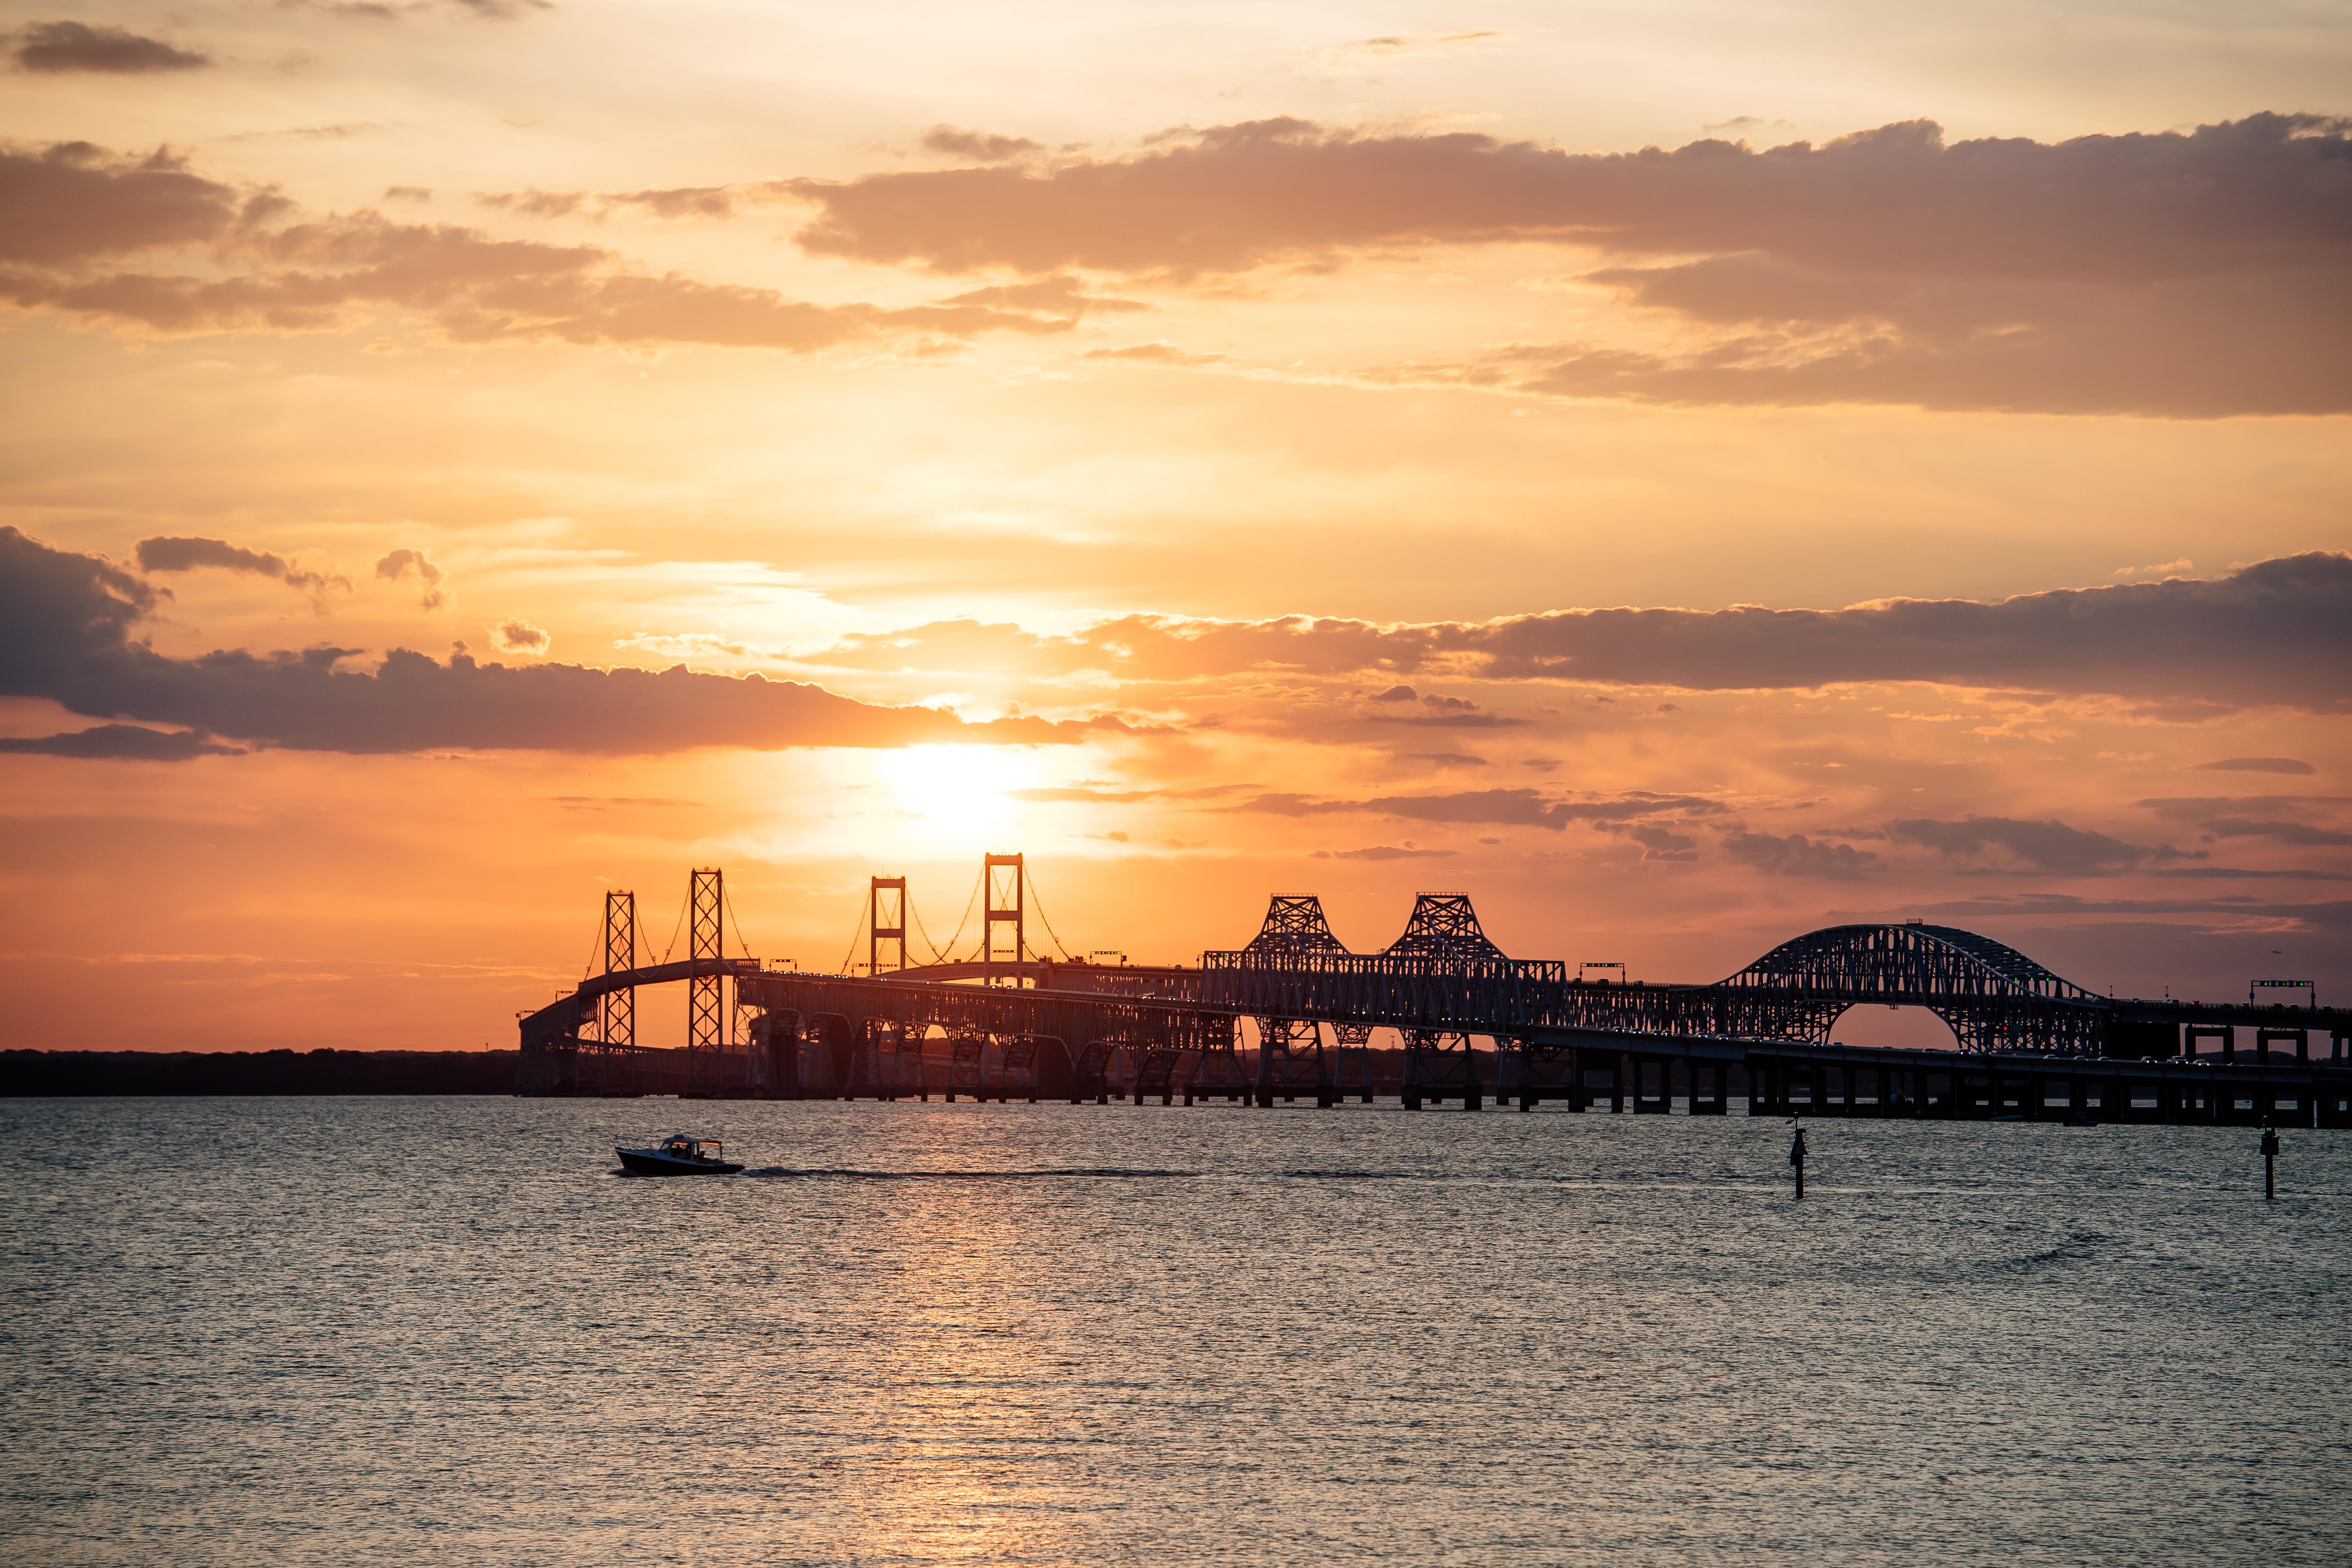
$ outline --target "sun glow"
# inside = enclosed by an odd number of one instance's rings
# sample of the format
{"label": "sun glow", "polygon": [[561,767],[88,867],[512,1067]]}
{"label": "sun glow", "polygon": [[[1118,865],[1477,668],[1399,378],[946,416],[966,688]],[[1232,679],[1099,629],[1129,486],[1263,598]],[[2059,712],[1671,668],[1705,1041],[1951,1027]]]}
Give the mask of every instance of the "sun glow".
{"label": "sun glow", "polygon": [[1036,783],[1032,760],[1021,752],[991,746],[920,745],[881,755],[877,764],[898,811],[917,820],[911,825],[926,845],[980,852],[982,840],[1011,828],[1023,805],[1010,792]]}

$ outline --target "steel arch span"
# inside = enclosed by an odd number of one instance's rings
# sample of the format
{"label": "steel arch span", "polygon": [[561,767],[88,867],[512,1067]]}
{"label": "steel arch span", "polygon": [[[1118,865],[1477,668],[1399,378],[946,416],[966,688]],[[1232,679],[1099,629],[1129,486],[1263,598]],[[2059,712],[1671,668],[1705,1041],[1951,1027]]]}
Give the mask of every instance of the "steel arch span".
{"label": "steel arch span", "polygon": [[2014,949],[1979,934],[1956,928],[1907,922],[1839,926],[1819,930],[1780,944],[1717,986],[1759,1004],[1766,1016],[1776,1014],[1781,1037],[1826,1042],[1840,1015],[1856,1004],[1924,1007],[1950,1026],[1962,1049],[1973,1053],[2018,1052],[2090,1056],[2098,1054],[2111,1005],[2106,999],[2065,980]]}

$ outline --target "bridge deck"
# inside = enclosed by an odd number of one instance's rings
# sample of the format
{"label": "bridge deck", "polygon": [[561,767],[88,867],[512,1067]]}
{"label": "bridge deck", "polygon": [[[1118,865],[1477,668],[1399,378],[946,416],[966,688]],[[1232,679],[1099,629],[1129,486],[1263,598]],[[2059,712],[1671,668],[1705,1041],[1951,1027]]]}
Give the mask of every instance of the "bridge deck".
{"label": "bridge deck", "polygon": [[[735,980],[738,1003],[761,1014],[753,1053],[738,1074],[745,1087],[922,1088],[925,1039],[946,1035],[966,1081],[1101,1084],[1116,1060],[1166,1097],[1194,1077],[1236,1093],[1245,1075],[1259,1104],[1305,1085],[1329,1104],[1342,1064],[1369,1089],[1370,1030],[1401,1032],[1407,1101],[1459,1090],[1476,1101],[1478,1062],[1492,1062],[1496,1089],[1524,1099],[1584,1097],[1591,1072],[1617,1086],[1628,1064],[1644,1082],[1676,1062],[1694,1087],[1706,1078],[1719,1109],[1731,1068],[1759,1085],[1750,1105],[1802,1103],[1802,1084],[1832,1081],[1908,1082],[1915,1099],[1931,1079],[1973,1107],[1998,1102],[2006,1084],[2063,1083],[2076,1101],[2147,1091],[2172,1110],[2326,1105],[2352,1117],[2352,1009],[2103,997],[2066,982],[2001,943],[1963,931],[1918,925],[1834,927],[1788,942],[1727,981],[1700,985],[1588,982],[1555,962],[1512,960],[1475,932],[1465,899],[1436,910],[1464,929],[1449,936],[1433,914],[1429,941],[1362,955],[1316,937],[1314,910],[1296,916],[1294,940],[1204,954],[1199,968],[1024,961],[953,963],[866,977],[763,970],[752,960],[697,960],[598,975],[520,1023],[526,1062],[588,1049],[597,998],[617,989],[722,973]],[[1960,1049],[1937,1052],[1834,1044],[1832,1031],[1852,1005],[1927,1006],[1954,1029]],[[2239,1029],[2253,1029],[2257,1049],[2242,1061],[2232,1047]],[[2220,1034],[2222,1061],[2195,1057],[2197,1043]],[[1242,1050],[1242,1019],[1255,1019],[1259,1048]],[[1473,1056],[1470,1037],[1492,1040],[1494,1050]]]}

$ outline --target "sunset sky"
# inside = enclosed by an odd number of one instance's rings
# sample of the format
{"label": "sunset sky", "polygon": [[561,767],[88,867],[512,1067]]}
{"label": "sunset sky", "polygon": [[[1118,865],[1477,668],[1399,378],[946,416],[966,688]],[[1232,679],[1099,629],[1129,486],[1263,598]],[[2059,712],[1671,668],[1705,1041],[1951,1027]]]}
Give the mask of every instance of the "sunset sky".
{"label": "sunset sky", "polygon": [[[1818,925],[1913,917],[1987,931],[2100,992],[2237,996],[2254,976],[2352,982],[2352,14],[2342,5],[722,5],[698,0],[0,5],[0,1044],[117,1048],[510,1047],[513,1021],[582,973],[605,889],[634,888],[658,948],[697,865],[720,865],[751,952],[833,970],[851,949],[869,873],[908,874],[928,934],[946,946],[987,851],[1024,851],[1058,942],[1166,963],[1247,940],[1270,893],[1318,892],[1349,946],[1391,941],[1418,889],[1467,889],[1506,952],[1707,981]],[[678,1044],[682,999],[647,1000],[642,1040]]]}

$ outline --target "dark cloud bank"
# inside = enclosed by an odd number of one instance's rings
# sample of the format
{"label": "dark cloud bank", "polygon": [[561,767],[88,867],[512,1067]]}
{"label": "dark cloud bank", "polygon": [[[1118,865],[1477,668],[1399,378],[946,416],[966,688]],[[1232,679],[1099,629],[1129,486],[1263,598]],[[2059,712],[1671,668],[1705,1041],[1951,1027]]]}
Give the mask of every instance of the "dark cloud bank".
{"label": "dark cloud bank", "polygon": [[1171,134],[1127,159],[886,173],[847,182],[790,182],[821,213],[797,237],[809,251],[945,272],[1085,270],[1184,282],[1272,268],[1325,268],[1350,256],[1401,247],[1534,241],[1584,247],[1615,261],[1573,280],[1707,331],[1710,347],[1681,357],[1572,342],[1517,344],[1463,361],[1386,367],[1383,377],[1672,404],[1777,405],[1871,401],[1945,408],[2176,416],[2344,412],[2352,394],[2352,121],[2268,112],[2183,132],[1949,142],[1924,120],[1764,152],[1717,140],[1624,154],[1580,154],[1472,133],[1366,133],[1285,118]]}
{"label": "dark cloud bank", "polygon": [[548,664],[515,668],[457,655],[445,663],[409,650],[394,650],[373,670],[341,668],[355,650],[317,647],[299,653],[220,651],[184,660],[158,654],[133,636],[163,595],[144,579],[99,558],[51,549],[11,528],[0,527],[0,695],[49,699],[79,714],[190,727],[198,735],[169,735],[125,725],[7,744],[5,751],[171,760],[220,751],[212,733],[292,749],[376,754],[457,747],[638,754],[708,746],[887,746],[917,742],[1055,742],[1081,739],[1088,727],[1018,719],[968,725],[949,713],[866,705],[808,685],[692,673],[681,667],[661,672]]}
{"label": "dark cloud bank", "polygon": [[[354,311],[373,308],[423,312],[453,340],[473,342],[551,339],[583,344],[673,342],[812,353],[843,344],[911,336],[961,340],[997,331],[1034,335],[1068,331],[1088,312],[1126,304],[1096,300],[1066,279],[971,291],[932,304],[893,310],[865,303],[822,305],[791,300],[770,289],[646,273],[604,247],[497,239],[465,226],[394,221],[374,211],[310,217],[273,189],[238,187],[203,176],[168,149],[133,158],[79,142],[38,147],[0,143],[0,300],[159,332],[320,330],[344,324]],[[201,256],[210,267],[200,276],[142,259],[176,252]]]}
{"label": "dark cloud bank", "polygon": [[66,20],[32,24],[16,36],[9,51],[19,69],[36,73],[149,74],[203,68],[214,63],[207,55],[112,26],[94,26]]}
{"label": "dark cloud bank", "polygon": [[[851,668],[1101,670],[1134,679],[1176,681],[1265,669],[1321,676],[1444,674],[1475,679],[1547,679],[1704,690],[1818,688],[1837,683],[1917,682],[2127,699],[2153,717],[2198,718],[2226,710],[2274,706],[2327,713],[2352,712],[2352,554],[2315,552],[2260,562],[2225,576],[2047,591],[2000,600],[1892,600],[1834,610],[1620,608],[1549,612],[1487,622],[1384,625],[1355,620],[1296,617],[1245,623],[1135,616],[1099,623],[1068,638],[1041,637],[1012,626],[952,621],[847,640],[814,662]],[[1373,700],[1402,705],[1412,693],[1399,686]]]}
{"label": "dark cloud bank", "polygon": [[[972,623],[946,623],[850,641],[821,659],[845,668],[1104,670],[1129,680],[1175,681],[1273,669],[1335,678],[1435,670],[1486,680],[1556,680],[1715,690],[1912,681],[2121,698],[2155,718],[2192,718],[2263,705],[2335,714],[2352,711],[2352,555],[2315,553],[2256,563],[2221,579],[2116,584],[1992,601],[1895,601],[1833,611],[1624,609],[1554,612],[1493,622],[1385,626],[1336,619],[1227,623],[1126,616],[1059,639]],[[870,707],[800,683],[550,664],[518,668],[395,650],[375,669],[352,668],[357,650],[220,651],[184,660],[155,654],[137,634],[165,594],[150,580],[100,558],[52,549],[0,527],[0,694],[51,698],[81,714],[163,723],[281,745],[373,752],[468,745],[637,752],[709,744],[885,745],[946,737],[1025,742],[1073,738],[1074,727],[1018,719],[970,726],[939,711]],[[160,537],[142,542],[139,558],[154,572],[211,567],[269,575],[313,591],[336,580],[223,540]],[[1442,820],[1539,825],[1653,815],[1661,805],[1557,805],[1524,789],[1465,793]],[[1983,820],[1969,840],[1917,838],[1943,852],[2021,846],[2038,827]],[[1405,806],[1407,797],[1343,805],[1265,795],[1252,808],[1297,815]],[[2279,822],[2217,811],[2200,820],[2215,836],[2276,837]],[[1475,706],[1391,684],[1367,710]],[[398,551],[378,564],[378,575],[434,574]],[[520,627],[513,647],[546,646],[536,627]],[[1492,719],[1447,711],[1430,722]],[[2288,759],[2230,759],[2279,769]]]}
{"label": "dark cloud bank", "polygon": [[334,586],[350,591],[349,580],[305,569],[275,553],[245,549],[220,540],[200,537],[159,536],[140,541],[134,553],[141,570],[150,573],[176,573],[208,568],[268,576],[316,595]]}
{"label": "dark cloud bank", "polygon": [[82,731],[37,738],[0,738],[0,753],[42,754],[87,760],[184,761],[205,755],[245,755],[244,749],[219,744],[200,732],[163,731],[134,725],[107,724]]}

